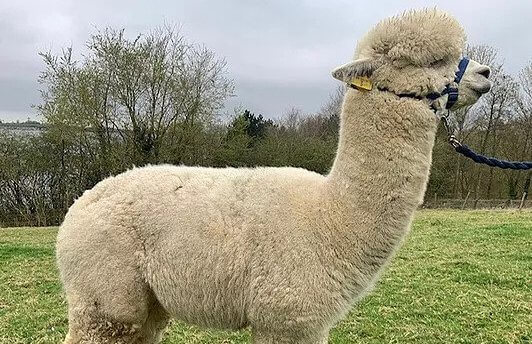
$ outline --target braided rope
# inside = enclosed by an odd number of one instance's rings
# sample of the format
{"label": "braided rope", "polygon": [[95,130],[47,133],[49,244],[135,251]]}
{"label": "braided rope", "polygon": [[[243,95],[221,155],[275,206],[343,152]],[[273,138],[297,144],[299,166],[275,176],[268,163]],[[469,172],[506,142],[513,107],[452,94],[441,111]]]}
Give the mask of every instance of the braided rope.
{"label": "braided rope", "polygon": [[463,144],[457,144],[459,145],[452,144],[457,152],[474,161],[481,164],[485,164],[492,167],[496,167],[504,169],[525,170],[532,169],[532,161],[528,162],[519,162],[502,160],[491,157],[487,157],[479,154],[470,149],[467,145]]}
{"label": "braided rope", "polygon": [[483,155],[477,153],[471,149],[466,145],[461,143],[453,134],[453,130],[448,120],[448,118],[450,111],[446,115],[440,117],[443,122],[448,135],[449,143],[454,147],[455,151],[472,160],[477,163],[484,164],[493,167],[497,167],[502,169],[523,170],[527,170],[532,169],[532,161],[526,161],[522,162],[512,161],[503,160],[492,157],[487,157]]}

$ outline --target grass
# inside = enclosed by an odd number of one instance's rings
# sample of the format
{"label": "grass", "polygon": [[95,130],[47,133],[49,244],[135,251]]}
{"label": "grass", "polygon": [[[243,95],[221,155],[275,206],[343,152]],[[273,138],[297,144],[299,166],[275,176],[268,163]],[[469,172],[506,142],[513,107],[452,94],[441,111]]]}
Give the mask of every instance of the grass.
{"label": "grass", "polygon": [[[331,332],[329,343],[532,343],[532,212],[486,211],[420,211],[417,215],[410,236],[372,293],[367,297]],[[60,343],[66,332],[66,306],[54,263],[54,243],[57,228],[14,228],[0,230],[0,343]],[[174,322],[168,330],[163,343],[248,343],[250,338],[249,331],[235,333],[203,330]]]}

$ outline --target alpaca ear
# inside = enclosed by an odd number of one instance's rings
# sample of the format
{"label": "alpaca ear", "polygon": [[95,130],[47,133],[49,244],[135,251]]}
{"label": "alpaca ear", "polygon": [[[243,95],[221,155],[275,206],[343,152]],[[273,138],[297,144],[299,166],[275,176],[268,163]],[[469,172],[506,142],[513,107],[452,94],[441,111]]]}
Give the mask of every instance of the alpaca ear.
{"label": "alpaca ear", "polygon": [[337,79],[346,83],[350,83],[353,78],[360,77],[370,77],[373,72],[377,69],[377,63],[372,60],[365,58],[361,59],[358,59],[352,62],[347,63],[336,68],[332,72],[332,76]]}

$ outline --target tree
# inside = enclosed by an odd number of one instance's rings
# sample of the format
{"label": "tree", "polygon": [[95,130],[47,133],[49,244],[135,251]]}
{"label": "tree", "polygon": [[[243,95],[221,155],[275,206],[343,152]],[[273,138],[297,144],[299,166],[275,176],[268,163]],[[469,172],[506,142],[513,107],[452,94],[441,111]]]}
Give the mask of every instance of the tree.
{"label": "tree", "polygon": [[345,86],[338,86],[335,90],[329,97],[327,101],[321,108],[317,114],[325,119],[325,134],[333,136],[338,137],[339,130],[341,109],[344,97],[345,91]]}
{"label": "tree", "polygon": [[131,163],[137,165],[159,162],[161,149],[170,130],[179,131],[176,144],[186,146],[198,126],[212,122],[226,98],[232,95],[234,88],[232,80],[226,77],[226,62],[207,49],[187,43],[181,35],[173,29],[166,27],[132,39],[126,37],[124,30],[105,29],[94,34],[88,42],[89,52],[80,63],[72,59],[72,49],[66,49],[60,57],[47,53],[42,54],[46,68],[40,79],[43,86],[43,103],[39,107],[40,112],[48,122],[57,126],[72,127],[85,131],[89,129],[97,135],[101,143],[102,154],[106,154],[111,140],[119,140],[134,153]]}
{"label": "tree", "polygon": [[[532,60],[519,74],[518,78],[520,86],[518,97],[518,123],[519,135],[523,140],[521,155],[522,158],[532,162]],[[524,172],[523,192],[526,198],[528,196],[529,192],[532,175],[532,171]]]}
{"label": "tree", "polygon": [[9,137],[13,150],[2,152],[2,161],[7,162],[0,176],[1,213],[18,214],[13,220],[31,223],[57,223],[72,203],[81,193],[109,175],[117,174],[133,166],[164,162],[196,164],[212,162],[207,153],[209,147],[220,135],[214,124],[225,100],[234,94],[233,81],[227,77],[226,62],[204,47],[188,43],[175,29],[164,27],[130,40],[123,30],[105,29],[94,34],[87,43],[88,53],[77,61],[71,48],[66,48],[59,54],[41,53],[44,63],[44,69],[39,78],[42,100],[37,109],[47,123],[45,133],[37,138]]}
{"label": "tree", "polygon": [[273,125],[273,120],[265,120],[261,114],[257,116],[249,111],[250,110],[245,110],[243,114],[243,118],[247,123],[246,131],[248,135],[255,141],[259,140],[265,137],[266,134],[269,127]]}

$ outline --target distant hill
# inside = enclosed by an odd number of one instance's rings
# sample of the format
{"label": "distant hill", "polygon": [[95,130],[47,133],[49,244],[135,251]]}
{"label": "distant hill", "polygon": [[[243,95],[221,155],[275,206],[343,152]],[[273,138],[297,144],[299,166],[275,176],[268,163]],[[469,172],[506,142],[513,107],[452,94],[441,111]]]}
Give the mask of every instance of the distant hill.
{"label": "distant hill", "polygon": [[6,132],[19,135],[38,135],[43,131],[45,126],[41,123],[37,121],[31,121],[29,120],[24,122],[0,122],[0,132]]}

